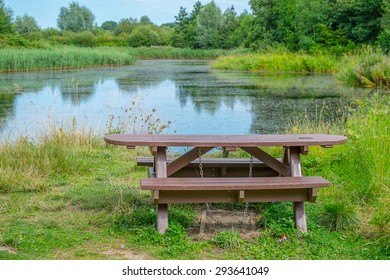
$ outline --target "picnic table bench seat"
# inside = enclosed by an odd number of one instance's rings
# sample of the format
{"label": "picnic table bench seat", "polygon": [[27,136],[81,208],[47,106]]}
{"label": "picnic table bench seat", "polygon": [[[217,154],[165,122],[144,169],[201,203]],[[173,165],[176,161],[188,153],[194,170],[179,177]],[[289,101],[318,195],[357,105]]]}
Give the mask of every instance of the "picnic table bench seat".
{"label": "picnic table bench seat", "polygon": [[240,178],[223,178],[219,177],[207,178],[144,178],[140,180],[141,190],[151,190],[155,204],[168,203],[205,203],[246,202],[294,202],[309,201],[314,202],[316,198],[317,188],[329,186],[329,182],[321,177],[315,176],[310,177],[262,177]]}
{"label": "picnic table bench seat", "polygon": [[[205,177],[243,177],[248,176],[250,161],[248,158],[203,158],[202,162],[204,174]],[[277,176],[280,174],[258,159],[254,158],[252,162],[252,173],[253,177],[270,177]],[[183,168],[171,175],[173,177],[199,177],[199,159],[196,159]],[[152,167],[154,163],[154,157],[137,157],[136,160],[138,166],[143,166]],[[167,165],[171,164],[176,158],[167,158]],[[149,172],[153,172],[150,168]]]}

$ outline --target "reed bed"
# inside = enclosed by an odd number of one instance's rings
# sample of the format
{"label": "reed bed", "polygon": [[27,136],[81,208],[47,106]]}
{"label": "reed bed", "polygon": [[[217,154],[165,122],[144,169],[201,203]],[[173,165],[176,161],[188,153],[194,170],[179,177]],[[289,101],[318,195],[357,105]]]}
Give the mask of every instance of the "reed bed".
{"label": "reed bed", "polygon": [[136,57],[119,48],[88,48],[66,47],[57,47],[59,48],[43,49],[12,49],[10,48],[0,49],[0,72],[15,72],[41,70],[53,70],[74,69],[98,66],[116,66],[131,65],[136,62]]}
{"label": "reed bed", "polygon": [[284,52],[286,53],[266,53],[254,54],[232,55],[223,56],[214,61],[210,66],[215,69],[261,72],[281,72],[304,73],[332,73],[336,71],[337,59],[333,56],[323,54],[325,55],[292,54],[294,53]]}
{"label": "reed bed", "polygon": [[228,53],[230,51],[218,50],[207,50],[193,49],[183,48],[165,47],[161,47],[155,46],[157,47],[147,47],[131,48],[127,48],[129,54],[133,55],[140,59],[214,59],[220,56]]}
{"label": "reed bed", "polygon": [[100,47],[96,48],[74,47],[52,47],[54,48],[32,49],[22,49],[6,48],[0,49],[0,72],[14,72],[44,70],[54,70],[75,69],[91,67],[110,66],[119,66],[132,65],[139,59],[214,59],[221,55],[226,55],[229,51],[217,50],[202,50],[184,49],[169,47],[142,47],[138,48],[118,47]]}

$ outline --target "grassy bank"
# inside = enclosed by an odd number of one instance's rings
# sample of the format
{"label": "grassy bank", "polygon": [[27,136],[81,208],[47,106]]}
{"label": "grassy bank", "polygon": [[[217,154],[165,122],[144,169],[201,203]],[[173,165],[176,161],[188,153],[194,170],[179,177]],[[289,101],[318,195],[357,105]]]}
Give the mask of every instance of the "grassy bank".
{"label": "grassy bank", "polygon": [[132,65],[139,59],[213,59],[221,55],[227,53],[220,50],[201,50],[181,49],[169,47],[148,47],[132,48],[110,47],[87,48],[75,47],[55,47],[43,49],[22,49],[6,48],[0,49],[0,72],[13,72],[24,71],[47,70],[77,69],[79,68],[103,66],[115,66]]}
{"label": "grassy bank", "polygon": [[297,54],[286,52],[277,52],[275,53],[245,54],[241,55],[233,55],[223,56],[219,58],[211,64],[211,67],[215,69],[248,71],[259,72],[280,72],[303,73],[331,73],[336,71],[337,60],[336,57],[329,55],[319,55],[315,56],[306,54]]}
{"label": "grassy bank", "polygon": [[390,89],[390,57],[386,55],[380,50],[367,47],[367,48],[359,50],[352,54],[346,54],[342,57],[338,57],[330,55],[314,55],[290,53],[285,51],[280,51],[256,54],[250,54],[222,56],[212,62],[211,67],[215,69],[249,71],[257,72],[296,73],[335,73],[340,81],[345,84],[350,86],[374,88]]}
{"label": "grassy bank", "polygon": [[35,70],[52,70],[73,69],[98,66],[113,66],[130,65],[136,63],[136,57],[118,49],[102,48],[88,48],[66,47],[59,47],[61,48],[43,49],[14,49],[8,48],[4,49],[0,49],[0,54],[1,58],[0,63],[0,72],[34,71]]}
{"label": "grassy bank", "polygon": [[345,55],[338,67],[338,79],[348,85],[371,88],[375,88],[390,89],[390,57],[386,55],[380,50],[375,50],[368,48],[351,55]]}
{"label": "grassy bank", "polygon": [[[377,94],[351,106],[351,114],[337,123],[315,124],[302,120],[292,124],[290,132],[297,133],[310,132],[347,134],[349,140],[347,144],[328,149],[312,148],[304,160],[304,175],[321,175],[332,182],[330,187],[320,190],[317,203],[307,205],[309,233],[301,234],[294,229],[290,203],[250,204],[250,210],[260,214],[258,232],[250,235],[241,235],[233,231],[225,231],[204,237],[192,233],[200,228],[196,217],[203,205],[180,205],[170,207],[170,230],[162,237],[155,231],[156,211],[150,200],[150,194],[139,190],[139,178],[146,176],[146,169],[136,165],[135,156],[150,154],[144,150],[129,150],[103,144],[101,136],[88,129],[79,130],[74,127],[67,128],[53,128],[50,132],[35,139],[21,138],[14,143],[4,142],[0,144],[0,259],[110,259],[141,258],[170,259],[390,259],[389,235],[390,221],[389,196],[389,118],[389,96]],[[229,205],[213,205],[213,207],[243,211],[243,204]],[[287,234],[287,240],[278,242],[282,233]]]}

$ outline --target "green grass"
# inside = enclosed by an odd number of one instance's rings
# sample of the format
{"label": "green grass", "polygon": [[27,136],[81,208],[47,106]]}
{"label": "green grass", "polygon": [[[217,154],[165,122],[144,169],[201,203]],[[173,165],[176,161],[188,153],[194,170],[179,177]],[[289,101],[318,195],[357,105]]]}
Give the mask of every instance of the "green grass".
{"label": "green grass", "polygon": [[127,48],[129,54],[136,56],[139,59],[214,59],[223,54],[229,53],[229,51],[219,50],[207,50],[182,48],[166,47],[140,47],[138,48]]}
{"label": "green grass", "polygon": [[100,48],[88,48],[66,47],[56,47],[58,48],[40,49],[18,49],[6,48],[0,49],[0,54],[1,58],[0,63],[0,72],[14,72],[21,71],[44,70],[52,70],[73,69],[100,66],[114,66],[131,65],[136,62],[136,57],[133,56],[120,49]]}
{"label": "green grass", "polygon": [[118,47],[98,47],[94,48],[72,47],[69,46],[65,47],[49,47],[40,49],[4,48],[0,49],[0,72],[10,72],[44,70],[54,70],[73,69],[102,66],[116,66],[133,65],[139,59],[213,59],[223,54],[227,53],[227,51],[217,50],[202,50],[182,49],[170,47],[142,47],[138,48]]}
{"label": "green grass", "polygon": [[333,55],[321,54],[315,55],[292,53],[283,50],[269,51],[265,53],[253,54],[237,54],[222,56],[218,58],[211,63],[211,67],[215,69],[260,72],[287,73],[331,73],[336,74],[339,80],[343,83],[350,86],[386,89],[390,89],[390,58],[381,51],[368,47],[351,54],[345,54],[341,59]]}
{"label": "green grass", "polygon": [[352,55],[345,55],[338,67],[338,78],[347,85],[371,88],[375,88],[390,89],[390,57],[386,55],[381,51],[370,48],[366,48]]}
{"label": "green grass", "polygon": [[[139,187],[139,179],[146,176],[145,168],[136,166],[135,156],[149,154],[144,150],[129,150],[104,144],[102,136],[91,133],[87,130],[56,128],[34,140],[22,138],[14,143],[4,142],[0,144],[0,169],[2,173],[0,189],[0,259],[107,259],[130,258],[140,254],[146,258],[163,259],[389,259],[390,255],[389,162],[389,95],[375,94],[352,106],[350,114],[338,122],[327,125],[310,124],[305,120],[293,123],[290,132],[331,133],[348,135],[348,143],[331,149],[311,148],[309,154],[303,157],[304,175],[319,175],[331,181],[331,187],[320,190],[316,204],[307,203],[307,212],[309,232],[303,235],[294,228],[291,203],[250,203],[250,210],[260,213],[259,230],[255,235],[249,236],[230,231],[216,233],[206,238],[201,238],[190,234],[200,226],[196,217],[201,205],[181,205],[169,207],[170,228],[164,236],[155,231],[156,211],[150,200],[150,193],[141,191]],[[242,205],[218,205],[217,206],[242,210]],[[269,151],[277,157],[280,150]],[[286,240],[280,241],[281,234],[288,236]]]}
{"label": "green grass", "polygon": [[276,53],[268,53],[233,55],[222,56],[212,62],[211,67],[215,69],[230,70],[252,71],[255,72],[272,72],[311,73],[331,73],[336,71],[337,60],[335,56],[327,55],[319,55],[297,54],[286,52],[278,52]]}

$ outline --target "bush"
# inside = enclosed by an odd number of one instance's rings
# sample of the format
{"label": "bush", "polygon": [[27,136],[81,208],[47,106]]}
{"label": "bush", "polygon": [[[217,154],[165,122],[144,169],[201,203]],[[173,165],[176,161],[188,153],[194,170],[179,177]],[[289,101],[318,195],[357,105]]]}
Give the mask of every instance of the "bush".
{"label": "bush", "polygon": [[133,31],[129,37],[129,45],[133,47],[138,47],[145,46],[149,47],[153,45],[156,46],[161,45],[161,39],[157,31],[152,28],[154,27],[149,25],[147,26],[140,26]]}
{"label": "bush", "polygon": [[97,46],[97,39],[95,35],[91,32],[89,31],[85,31],[80,33],[75,33],[72,40],[74,45],[81,47],[93,47]]}

